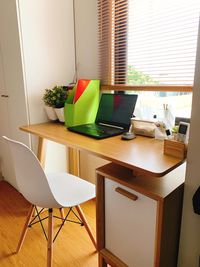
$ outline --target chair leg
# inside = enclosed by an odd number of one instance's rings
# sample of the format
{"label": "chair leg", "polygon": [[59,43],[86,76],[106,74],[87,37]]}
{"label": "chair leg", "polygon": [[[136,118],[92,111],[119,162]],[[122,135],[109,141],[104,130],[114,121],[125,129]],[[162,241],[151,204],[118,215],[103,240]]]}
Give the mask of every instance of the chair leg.
{"label": "chair leg", "polygon": [[53,265],[53,209],[49,209],[48,212],[49,213],[48,220],[48,235],[47,252],[47,267],[52,267]]}
{"label": "chair leg", "polygon": [[84,224],[85,228],[87,231],[91,240],[95,247],[95,249],[97,248],[96,243],[96,241],[94,237],[90,227],[84,214],[80,206],[78,205],[76,206],[75,206],[78,213],[80,217]]}
{"label": "chair leg", "polygon": [[33,214],[35,206],[33,205],[31,205],[29,209],[25,224],[24,225],[20,238],[17,248],[16,253],[18,253],[20,251],[24,241],[28,228],[28,226],[31,220],[31,218]]}
{"label": "chair leg", "polygon": [[65,215],[64,210],[63,208],[58,209],[60,210],[60,215],[63,220],[65,219]]}

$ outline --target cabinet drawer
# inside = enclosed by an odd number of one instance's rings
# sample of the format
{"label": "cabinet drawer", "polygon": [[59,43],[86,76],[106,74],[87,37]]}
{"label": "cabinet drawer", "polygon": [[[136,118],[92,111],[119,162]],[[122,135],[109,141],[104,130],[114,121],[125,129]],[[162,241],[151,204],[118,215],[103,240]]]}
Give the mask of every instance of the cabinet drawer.
{"label": "cabinet drawer", "polygon": [[109,179],[105,178],[105,247],[130,267],[153,267],[154,265],[155,246],[156,234],[157,202],[154,200]]}

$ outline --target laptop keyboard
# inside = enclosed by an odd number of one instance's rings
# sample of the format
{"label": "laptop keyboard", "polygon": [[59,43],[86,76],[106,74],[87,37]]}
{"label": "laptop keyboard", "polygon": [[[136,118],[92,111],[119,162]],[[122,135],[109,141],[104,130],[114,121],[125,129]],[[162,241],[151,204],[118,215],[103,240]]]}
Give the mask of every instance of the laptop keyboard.
{"label": "laptop keyboard", "polygon": [[[87,124],[89,125],[84,125],[85,129],[89,130],[91,132],[99,134],[108,134],[106,133],[114,134],[119,132],[120,130],[119,128],[115,128],[107,126],[95,124]],[[123,130],[122,131],[123,133]]]}
{"label": "laptop keyboard", "polygon": [[113,136],[118,135],[124,132],[124,129],[110,127],[108,126],[96,124],[87,124],[83,125],[79,125],[70,127],[68,127],[68,130],[85,135],[98,139],[102,139],[104,138]]}

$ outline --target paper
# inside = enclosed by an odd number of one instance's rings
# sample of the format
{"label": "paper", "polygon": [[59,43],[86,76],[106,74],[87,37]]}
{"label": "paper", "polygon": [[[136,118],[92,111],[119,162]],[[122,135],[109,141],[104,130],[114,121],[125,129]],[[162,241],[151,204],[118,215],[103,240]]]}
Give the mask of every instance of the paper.
{"label": "paper", "polygon": [[74,98],[73,103],[76,103],[77,101],[83,93],[86,88],[88,85],[90,81],[91,80],[78,80],[76,92]]}

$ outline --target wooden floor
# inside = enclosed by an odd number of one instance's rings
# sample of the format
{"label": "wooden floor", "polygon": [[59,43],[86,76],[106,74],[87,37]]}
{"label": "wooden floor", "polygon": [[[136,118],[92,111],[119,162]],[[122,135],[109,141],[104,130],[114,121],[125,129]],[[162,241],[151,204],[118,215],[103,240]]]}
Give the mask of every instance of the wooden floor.
{"label": "wooden floor", "polygon": [[[25,219],[28,210],[29,204],[14,188],[4,181],[0,181],[0,266],[3,267],[13,266],[20,267],[41,267],[46,266],[46,241],[39,224],[34,225],[28,232],[21,251],[17,255],[15,252],[19,238]],[[54,266],[67,267],[97,267],[97,254],[84,228],[77,224],[67,222],[60,233],[54,244]],[[95,233],[95,201],[90,201],[81,206],[94,233]],[[56,219],[55,221],[54,230],[58,229],[60,221]]]}

